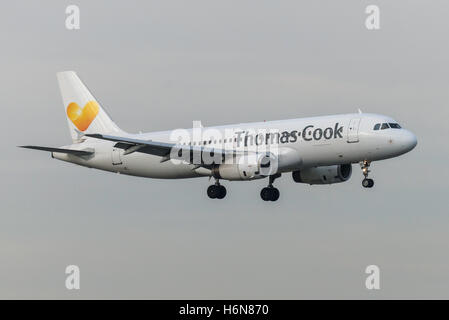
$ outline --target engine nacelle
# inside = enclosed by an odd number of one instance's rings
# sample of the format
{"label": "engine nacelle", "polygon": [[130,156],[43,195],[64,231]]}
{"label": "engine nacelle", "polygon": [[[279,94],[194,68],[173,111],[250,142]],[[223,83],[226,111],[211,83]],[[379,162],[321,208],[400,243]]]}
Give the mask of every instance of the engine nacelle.
{"label": "engine nacelle", "polygon": [[265,155],[257,154],[246,155],[236,158],[237,163],[227,163],[221,164],[212,168],[212,175],[217,178],[228,180],[251,180],[265,177],[261,173],[261,164],[263,161]]}
{"label": "engine nacelle", "polygon": [[302,160],[299,156],[296,150],[289,148],[281,148],[276,154],[272,152],[260,153],[252,153],[240,156],[235,159],[237,163],[231,161],[228,163],[221,164],[212,168],[212,175],[217,178],[228,180],[248,180],[259,179],[282,172],[290,171],[301,166]]}
{"label": "engine nacelle", "polygon": [[310,168],[305,169],[292,172],[292,176],[294,181],[298,183],[317,184],[329,184],[338,183],[346,181],[351,177],[352,173],[352,164],[343,164],[341,165],[325,166]]}

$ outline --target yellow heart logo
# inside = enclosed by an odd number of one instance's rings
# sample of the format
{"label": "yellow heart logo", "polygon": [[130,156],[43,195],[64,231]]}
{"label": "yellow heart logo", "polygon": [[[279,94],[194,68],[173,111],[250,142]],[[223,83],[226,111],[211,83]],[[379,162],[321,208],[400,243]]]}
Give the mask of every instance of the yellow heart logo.
{"label": "yellow heart logo", "polygon": [[82,110],[77,103],[73,102],[68,105],[67,110],[67,115],[74,125],[81,131],[85,131],[98,114],[99,110],[99,104],[95,101],[88,101]]}

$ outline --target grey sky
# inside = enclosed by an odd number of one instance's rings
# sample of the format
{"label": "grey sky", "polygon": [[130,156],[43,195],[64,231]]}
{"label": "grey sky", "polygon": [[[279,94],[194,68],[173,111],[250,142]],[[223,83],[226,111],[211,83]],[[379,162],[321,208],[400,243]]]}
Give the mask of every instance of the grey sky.
{"label": "grey sky", "polygon": [[[0,33],[2,41],[1,84],[2,135],[0,225],[0,298],[449,298],[448,168],[448,142],[449,6],[447,1],[357,1],[203,1],[16,1],[3,4],[0,16]],[[410,154],[371,165],[376,185],[371,191],[361,188],[362,173],[356,165],[350,182],[329,186],[296,185],[287,173],[276,182],[282,194],[278,203],[266,203],[259,199],[259,191],[267,182],[225,182],[229,194],[224,201],[211,201],[206,197],[207,179],[168,181],[129,177],[91,170],[51,159],[47,153],[18,149],[16,145],[31,144],[58,146],[70,143],[70,138],[55,75],[56,71],[75,70],[121,127],[129,132],[161,130],[191,126],[194,119],[209,125],[353,112],[360,108],[364,111],[390,115],[418,136],[418,146]],[[77,264],[81,269],[81,291],[69,292],[64,287],[66,265]],[[364,287],[366,265],[377,264],[381,270],[381,291],[368,292]],[[366,5],[378,4],[381,11],[381,31],[368,31],[364,25]],[[81,11],[81,31],[65,30],[65,6],[77,3]]]}

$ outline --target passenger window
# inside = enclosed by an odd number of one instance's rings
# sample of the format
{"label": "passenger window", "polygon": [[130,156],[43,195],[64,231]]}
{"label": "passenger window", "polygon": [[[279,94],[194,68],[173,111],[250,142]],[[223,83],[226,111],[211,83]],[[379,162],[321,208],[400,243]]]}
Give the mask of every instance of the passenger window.
{"label": "passenger window", "polygon": [[397,123],[389,123],[390,127],[394,129],[401,129],[401,126]]}
{"label": "passenger window", "polygon": [[375,124],[375,125],[373,129],[374,130],[379,130],[380,126],[380,123],[379,123]]}
{"label": "passenger window", "polygon": [[388,123],[383,123],[381,129],[382,130],[390,128],[389,127]]}

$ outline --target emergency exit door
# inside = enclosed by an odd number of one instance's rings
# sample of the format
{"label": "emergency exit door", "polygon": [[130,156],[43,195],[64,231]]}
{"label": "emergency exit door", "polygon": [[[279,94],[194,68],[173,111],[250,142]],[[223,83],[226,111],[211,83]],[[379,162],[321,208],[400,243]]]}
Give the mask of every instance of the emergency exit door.
{"label": "emergency exit door", "polygon": [[348,127],[347,138],[347,142],[350,143],[355,143],[359,141],[359,136],[358,136],[360,121],[362,120],[359,118],[353,118],[355,119],[351,119]]}

